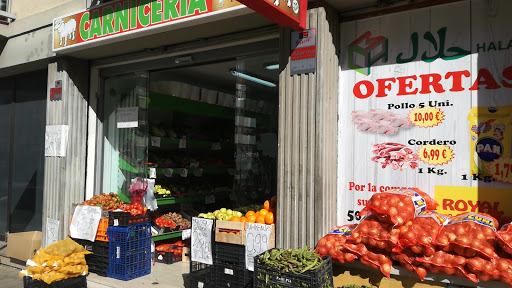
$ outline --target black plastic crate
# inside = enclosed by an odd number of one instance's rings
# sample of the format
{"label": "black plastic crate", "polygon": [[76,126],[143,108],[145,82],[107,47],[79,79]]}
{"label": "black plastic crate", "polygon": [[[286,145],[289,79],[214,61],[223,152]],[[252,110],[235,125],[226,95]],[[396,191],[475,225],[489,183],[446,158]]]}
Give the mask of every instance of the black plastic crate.
{"label": "black plastic crate", "polygon": [[218,242],[215,245],[215,264],[227,264],[236,265],[243,269],[245,266],[245,246]]}
{"label": "black plastic crate", "polygon": [[96,255],[108,256],[109,250],[109,244],[108,242],[98,241],[94,241],[94,242],[86,240],[80,239],[71,238],[71,239],[79,244],[84,247],[87,251],[91,252]]}
{"label": "black plastic crate", "polygon": [[[90,241],[81,239],[71,238],[74,241],[85,248],[85,250],[95,253],[93,252],[94,244],[95,242]],[[107,244],[108,246],[108,241]]]}
{"label": "black plastic crate", "polygon": [[174,252],[160,251],[156,251],[157,253],[156,258],[157,262],[167,264],[171,264],[182,261],[182,255],[181,253],[175,254]]}
{"label": "black plastic crate", "polygon": [[108,256],[109,254],[109,242],[97,241],[95,241],[93,245],[93,249],[92,251],[94,255],[104,256]]}
{"label": "black plastic crate", "polygon": [[238,264],[215,264],[215,269],[216,287],[252,287],[253,279],[253,273],[245,268],[245,261],[243,267]]}
{"label": "black plastic crate", "polygon": [[132,216],[129,212],[113,211],[109,211],[109,226],[124,227],[130,226],[131,225],[144,223],[149,222],[151,221],[151,217],[149,212],[148,212],[144,215],[140,215]]}
{"label": "black plastic crate", "polygon": [[30,277],[24,275],[23,281],[24,288],[87,288],[87,280],[86,276],[80,276],[72,278],[66,279],[51,283],[52,284],[47,284],[43,281],[38,280],[34,280]]}
{"label": "black plastic crate", "polygon": [[266,287],[279,288],[297,287],[312,288],[334,287],[333,284],[332,261],[330,256],[324,256],[322,265],[313,271],[307,271],[302,274],[296,274],[287,272],[283,273],[276,269],[267,266],[260,257],[262,254],[255,256],[254,265],[254,288]]}
{"label": "black plastic crate", "polygon": [[184,283],[186,288],[215,288],[216,286],[215,279],[215,275],[214,271],[213,266],[212,266],[207,267],[207,268],[189,273],[187,279]]}

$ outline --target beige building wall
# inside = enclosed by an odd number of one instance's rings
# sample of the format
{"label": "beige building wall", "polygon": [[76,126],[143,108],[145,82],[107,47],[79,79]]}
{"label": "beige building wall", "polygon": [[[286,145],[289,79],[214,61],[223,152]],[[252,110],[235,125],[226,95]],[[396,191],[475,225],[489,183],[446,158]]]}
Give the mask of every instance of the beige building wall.
{"label": "beige building wall", "polygon": [[85,8],[85,0],[44,0],[40,1],[26,0],[11,0],[10,13],[16,15],[16,21],[38,14],[45,11],[54,10],[58,10],[59,6],[66,5],[72,2],[75,2]]}

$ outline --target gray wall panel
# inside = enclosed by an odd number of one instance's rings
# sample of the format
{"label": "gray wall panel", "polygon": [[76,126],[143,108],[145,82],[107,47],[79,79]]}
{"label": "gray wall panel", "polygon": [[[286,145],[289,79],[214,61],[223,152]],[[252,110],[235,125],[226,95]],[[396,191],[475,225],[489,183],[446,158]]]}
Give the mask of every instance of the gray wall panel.
{"label": "gray wall panel", "polygon": [[[62,58],[48,65],[48,99],[46,125],[69,125],[67,153],[65,157],[45,157],[45,180],[43,210],[43,246],[46,246],[46,219],[50,218],[60,220],[58,240],[62,240],[67,237],[72,210],[72,204],[84,201],[85,193],[87,129],[87,90],[89,69],[87,63],[76,59]],[[62,80],[62,101],[50,101],[49,89],[55,86],[55,80]]]}

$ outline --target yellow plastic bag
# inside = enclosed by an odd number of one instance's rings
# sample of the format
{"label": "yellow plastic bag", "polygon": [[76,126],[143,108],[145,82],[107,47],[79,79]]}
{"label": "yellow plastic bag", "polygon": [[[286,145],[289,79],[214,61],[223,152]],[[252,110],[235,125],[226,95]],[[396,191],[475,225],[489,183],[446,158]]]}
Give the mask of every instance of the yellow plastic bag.
{"label": "yellow plastic bag", "polygon": [[34,262],[27,262],[28,267],[19,273],[19,277],[28,276],[32,276],[34,280],[41,280],[48,284],[62,280],[88,274],[88,266],[86,265],[85,254],[89,254],[91,253],[69,238],[57,242],[43,249],[41,249],[30,259]]}
{"label": "yellow plastic bag", "polygon": [[473,107],[468,117],[470,130],[471,158],[471,173],[483,176],[490,175],[490,171],[487,171],[485,164],[501,158],[509,158],[511,154],[512,144],[511,145],[512,137],[512,117],[511,112],[512,105],[498,108],[488,107]]}
{"label": "yellow plastic bag", "polygon": [[44,253],[55,256],[61,256],[65,257],[70,255],[73,254],[79,253],[80,254],[91,254],[91,252],[87,251],[84,247],[80,245],[71,239],[69,238],[64,239],[66,240],[62,240],[52,244],[44,249]]}

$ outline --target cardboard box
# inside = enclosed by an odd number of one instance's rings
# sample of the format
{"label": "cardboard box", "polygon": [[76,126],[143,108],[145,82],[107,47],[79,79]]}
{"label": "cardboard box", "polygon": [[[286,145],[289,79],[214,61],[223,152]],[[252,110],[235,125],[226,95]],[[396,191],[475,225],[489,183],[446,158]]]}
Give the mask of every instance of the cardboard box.
{"label": "cardboard box", "polygon": [[[241,222],[230,221],[216,220],[215,227],[215,241],[219,242],[246,246],[246,234],[245,223]],[[269,246],[269,250],[270,249],[275,247],[275,226],[276,225],[272,224]]]}
{"label": "cardboard box", "polygon": [[42,232],[38,231],[30,231],[32,232],[10,233],[8,236],[7,247],[7,251],[6,256],[12,258],[20,260],[25,261],[32,258],[32,257],[41,246],[42,238]]}
{"label": "cardboard box", "polygon": [[182,262],[187,263],[191,262],[190,261],[190,248],[188,247],[183,247],[182,256]]}

